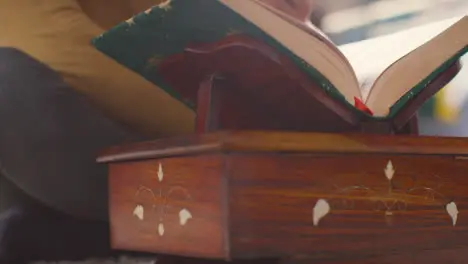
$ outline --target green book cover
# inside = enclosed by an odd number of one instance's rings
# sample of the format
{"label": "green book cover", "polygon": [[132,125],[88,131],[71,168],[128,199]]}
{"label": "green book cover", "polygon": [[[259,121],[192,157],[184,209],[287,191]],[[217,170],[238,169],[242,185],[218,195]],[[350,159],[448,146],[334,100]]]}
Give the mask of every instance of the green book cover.
{"label": "green book cover", "polygon": [[[92,44],[99,50],[123,65],[136,72],[148,80],[160,87],[173,96],[193,108],[195,102],[185,100],[166,84],[156,69],[157,63],[168,56],[182,52],[186,46],[192,43],[206,43],[215,42],[230,34],[241,33],[260,40],[274,48],[291,59],[294,64],[306,74],[332,97],[341,101],[358,114],[365,115],[347,102],[338,90],[321,74],[302,59],[295,55],[284,46],[268,35],[256,26],[216,0],[169,0],[164,3],[154,7],[120,24],[92,40]],[[425,85],[446,69],[455,61],[461,57],[468,49],[465,49],[435,71],[409,93],[401,98],[392,108],[387,118],[391,118],[410,99],[423,89]]]}

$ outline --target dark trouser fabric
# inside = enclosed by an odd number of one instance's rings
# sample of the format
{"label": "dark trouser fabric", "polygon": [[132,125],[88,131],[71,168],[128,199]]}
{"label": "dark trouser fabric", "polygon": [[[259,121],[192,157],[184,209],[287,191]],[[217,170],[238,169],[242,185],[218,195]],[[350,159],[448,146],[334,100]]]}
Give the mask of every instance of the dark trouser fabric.
{"label": "dark trouser fabric", "polygon": [[65,84],[57,73],[26,55],[13,49],[0,48],[0,164],[1,174],[31,197],[50,207],[74,216],[96,219],[107,220],[108,215],[107,166],[94,161],[100,150],[106,147],[136,140],[136,137],[106,118],[89,103],[86,98],[82,97]]}
{"label": "dark trouser fabric", "polygon": [[48,261],[53,262],[67,260],[81,260],[89,258],[103,258],[111,256],[113,253],[110,248],[109,241],[110,236],[108,222],[104,221],[86,220],[70,216],[51,209],[41,204],[37,201],[29,197],[20,190],[16,186],[0,175],[0,200],[1,204],[0,223],[0,264],[24,264],[36,261]]}
{"label": "dark trouser fabric", "polygon": [[11,181],[7,180],[4,176],[0,174],[0,219],[2,213],[7,210],[15,207],[30,203],[31,199],[15,185]]}

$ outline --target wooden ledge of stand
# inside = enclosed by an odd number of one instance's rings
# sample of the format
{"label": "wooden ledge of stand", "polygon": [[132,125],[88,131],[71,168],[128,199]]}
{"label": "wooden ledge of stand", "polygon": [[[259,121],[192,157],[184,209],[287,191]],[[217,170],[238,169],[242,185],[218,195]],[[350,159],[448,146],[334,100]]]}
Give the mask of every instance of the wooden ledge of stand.
{"label": "wooden ledge of stand", "polygon": [[98,161],[109,163],[111,245],[116,249],[220,260],[278,259],[296,263],[390,263],[449,263],[464,263],[468,257],[468,209],[468,159],[468,140],[460,138],[441,138],[433,137],[271,132],[237,132],[213,133],[161,140],[111,148],[103,153]]}
{"label": "wooden ledge of stand", "polygon": [[276,152],[307,153],[311,152],[322,153],[356,153],[379,154],[387,153],[400,154],[410,154],[453,155],[462,157],[468,155],[468,140],[464,138],[417,136],[373,135],[367,134],[308,133],[298,132],[239,131],[225,131],[174,138],[131,144],[109,148],[103,151],[97,161],[107,163],[144,159],[161,158],[217,152]]}

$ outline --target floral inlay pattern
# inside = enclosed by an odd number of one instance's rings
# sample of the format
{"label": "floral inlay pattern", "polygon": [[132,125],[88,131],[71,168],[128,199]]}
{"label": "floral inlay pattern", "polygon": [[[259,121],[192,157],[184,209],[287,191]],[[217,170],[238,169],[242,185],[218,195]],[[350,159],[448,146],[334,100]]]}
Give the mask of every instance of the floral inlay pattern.
{"label": "floral inlay pattern", "polygon": [[[318,221],[328,215],[333,209],[340,210],[347,209],[351,210],[355,208],[356,201],[370,202],[372,210],[382,213],[390,225],[394,213],[407,210],[409,204],[416,204],[426,206],[444,206],[453,226],[457,225],[459,210],[455,201],[449,199],[439,191],[441,184],[430,187],[423,185],[419,185],[416,180],[409,187],[405,188],[397,187],[394,181],[396,176],[396,170],[391,160],[389,160],[383,170],[383,173],[388,184],[388,188],[384,190],[377,188],[371,188],[364,185],[355,185],[342,188],[336,186],[337,190],[334,194],[337,198],[329,199],[319,199],[316,204],[313,210],[313,221],[315,226],[318,226]],[[322,209],[318,210],[319,205]],[[437,179],[441,178],[433,176]],[[348,198],[353,196],[353,199]]]}
{"label": "floral inlay pattern", "polygon": [[[138,188],[135,194],[135,199],[144,193],[149,193],[152,200],[151,208],[146,208],[140,204],[137,203],[133,211],[133,216],[137,219],[141,221],[145,220],[146,211],[157,214],[158,218],[156,225],[157,232],[159,236],[164,236],[165,232],[165,227],[164,222],[167,210],[171,205],[169,201],[172,195],[179,192],[186,199],[191,199],[190,193],[186,189],[181,186],[169,185],[164,184],[165,176],[162,165],[160,162],[156,173],[159,186],[156,190],[142,185]],[[178,215],[180,225],[185,226],[192,217],[192,213],[186,208],[180,208]]]}
{"label": "floral inlay pattern", "polygon": [[318,226],[320,220],[326,216],[330,211],[330,209],[331,209],[329,204],[326,200],[322,199],[319,199],[316,204],[313,210],[313,222],[314,226]]}

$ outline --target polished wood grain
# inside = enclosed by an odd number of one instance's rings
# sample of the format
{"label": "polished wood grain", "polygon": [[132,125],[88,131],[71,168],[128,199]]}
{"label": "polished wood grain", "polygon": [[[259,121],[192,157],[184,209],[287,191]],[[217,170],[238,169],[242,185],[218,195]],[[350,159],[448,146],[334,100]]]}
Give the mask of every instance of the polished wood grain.
{"label": "polished wood grain", "polygon": [[210,75],[206,80],[201,83],[198,91],[197,112],[197,123],[196,132],[201,133],[219,131],[220,128],[227,129],[246,129],[261,128],[271,130],[285,129],[289,127],[288,122],[283,122],[286,118],[279,108],[272,107],[262,103],[262,100],[257,100],[244,91],[236,88],[236,84],[228,79],[220,77],[216,75]]}
{"label": "polished wood grain", "polygon": [[[113,248],[136,251],[162,253],[184,256],[201,256],[207,258],[223,258],[227,256],[226,247],[227,231],[226,220],[222,212],[226,207],[225,203],[223,178],[218,176],[222,168],[222,160],[217,156],[204,156],[199,158],[184,158],[164,160],[151,160],[129,163],[111,164],[109,185],[110,197],[111,241]],[[140,210],[144,213],[142,219],[135,214],[135,210]]]}
{"label": "polished wood grain", "polygon": [[224,131],[174,138],[164,139],[113,147],[103,150],[97,160],[101,162],[112,162],[145,159],[192,155],[204,153],[243,151],[241,152],[280,152],[303,153],[311,152],[324,153],[357,153],[380,154],[384,153],[407,154],[428,154],[455,155],[462,159],[468,155],[468,142],[465,138],[417,136],[405,136],[401,135],[395,136],[354,134],[314,133],[266,131]]}
{"label": "polished wood grain", "polygon": [[[407,254],[431,249],[448,250],[468,246],[465,238],[468,234],[468,212],[462,209],[468,207],[468,180],[464,176],[468,165],[466,160],[457,160],[450,156],[362,155],[319,155],[315,154],[299,155],[264,154],[260,155],[233,155],[228,158],[228,174],[230,190],[231,255],[240,258],[305,256],[316,261],[363,259],[378,255]],[[314,208],[320,199],[330,205],[330,211],[316,226],[313,222]],[[452,202],[458,207],[459,213],[455,224],[445,207]],[[394,172],[391,182],[385,175],[385,169],[390,161]]]}
{"label": "polished wood grain", "polygon": [[[468,248],[468,210],[468,179],[464,176],[468,168],[468,143],[466,139],[405,136],[373,136],[305,133],[263,132],[224,132],[117,147],[106,151],[101,160],[109,163],[110,199],[112,242],[113,248],[219,260],[237,260],[270,259],[272,263],[392,263],[462,263],[468,256],[462,249]],[[315,206],[325,202],[331,209],[314,223]],[[180,211],[187,208],[191,216],[184,226],[180,224]],[[145,220],[139,220],[133,212],[138,205],[145,207]],[[175,192],[166,200],[161,198],[174,186],[182,187],[184,191]],[[159,209],[162,203],[170,205],[162,219]],[[135,195],[140,186],[148,188],[151,192]],[[164,223],[164,236],[158,233],[159,223]],[[163,181],[158,178],[159,164],[163,172]],[[458,214],[452,216],[454,207]]]}

